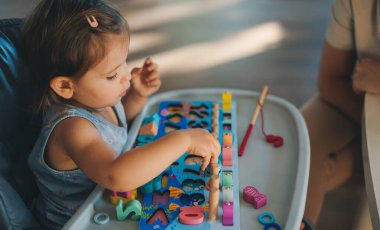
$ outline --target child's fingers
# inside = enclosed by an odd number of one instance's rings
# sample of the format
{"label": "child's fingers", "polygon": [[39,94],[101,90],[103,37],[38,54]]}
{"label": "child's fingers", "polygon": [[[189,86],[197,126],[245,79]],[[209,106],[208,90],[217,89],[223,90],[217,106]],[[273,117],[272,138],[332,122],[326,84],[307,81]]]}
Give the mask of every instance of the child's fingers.
{"label": "child's fingers", "polygon": [[152,72],[147,76],[145,78],[146,81],[150,81],[160,78],[160,75],[158,71],[154,71]]}
{"label": "child's fingers", "polygon": [[221,147],[219,143],[218,144],[216,148],[216,155],[215,153],[216,158],[218,158],[221,152]]}
{"label": "child's fingers", "polygon": [[136,68],[138,67],[134,68],[133,68],[131,72],[131,77],[132,79],[139,76],[141,74],[142,70],[142,68]]}
{"label": "child's fingers", "polygon": [[156,70],[151,71],[147,70],[145,71],[148,71],[144,73],[143,77],[145,81],[150,81],[160,77],[160,75],[158,71]]}
{"label": "child's fingers", "polygon": [[221,146],[219,141],[218,138],[213,136],[213,142],[212,140],[213,144],[213,145],[218,152],[220,152]]}
{"label": "child's fingers", "polygon": [[145,62],[144,60],[143,68],[149,71],[152,71],[158,68],[158,65],[152,61],[153,60],[149,57],[147,58],[146,58]]}
{"label": "child's fingers", "polygon": [[203,161],[201,166],[201,170],[203,171],[207,169],[205,168],[209,165],[211,158],[211,154],[207,154],[207,155],[203,157]]}
{"label": "child's fingers", "polygon": [[160,87],[162,83],[160,79],[156,79],[156,80],[148,82],[147,84],[150,86],[156,87]]}
{"label": "child's fingers", "polygon": [[144,80],[149,81],[157,79],[161,78],[160,77],[160,73],[157,71],[152,71],[154,72],[151,72],[147,75],[145,76]]}
{"label": "child's fingers", "polygon": [[[210,160],[217,160],[217,159],[219,156],[219,151],[217,146],[213,146],[212,151],[212,159]],[[215,163],[217,162],[213,162],[211,163]]]}
{"label": "child's fingers", "polygon": [[210,160],[210,163],[218,163],[218,157],[214,156],[212,156]]}
{"label": "child's fingers", "polygon": [[215,147],[214,150],[213,155],[212,153],[211,163],[218,163],[218,161],[220,153],[220,149],[217,147]]}
{"label": "child's fingers", "polygon": [[152,62],[152,63],[146,66],[147,70],[150,72],[154,71],[158,69],[158,65],[157,64]]}
{"label": "child's fingers", "polygon": [[150,64],[152,63],[152,61],[150,57],[147,57],[144,62],[143,67],[145,67]]}

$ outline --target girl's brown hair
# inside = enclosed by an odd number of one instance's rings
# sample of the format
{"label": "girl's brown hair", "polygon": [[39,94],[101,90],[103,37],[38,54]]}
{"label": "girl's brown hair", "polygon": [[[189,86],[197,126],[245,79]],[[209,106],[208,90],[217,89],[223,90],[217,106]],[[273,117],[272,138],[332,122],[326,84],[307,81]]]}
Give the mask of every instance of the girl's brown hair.
{"label": "girl's brown hair", "polygon": [[[129,32],[128,23],[119,12],[98,0],[42,0],[35,9],[30,16],[26,19],[22,28],[24,49],[26,50],[26,58],[34,79],[34,88],[33,93],[36,97],[36,105],[35,109],[40,112],[46,110],[52,103],[62,103],[62,99],[55,94],[50,88],[50,80],[55,76],[65,76],[74,77],[82,75],[103,58],[106,54],[105,46],[106,42],[106,35],[113,34],[118,34],[129,36]],[[94,17],[98,23],[97,27],[92,27],[86,19]]]}

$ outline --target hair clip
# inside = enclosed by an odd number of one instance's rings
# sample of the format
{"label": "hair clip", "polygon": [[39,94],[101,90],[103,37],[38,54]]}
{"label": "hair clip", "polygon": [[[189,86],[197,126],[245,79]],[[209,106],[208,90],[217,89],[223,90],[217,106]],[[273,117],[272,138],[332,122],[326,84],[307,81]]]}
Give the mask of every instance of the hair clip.
{"label": "hair clip", "polygon": [[92,28],[94,28],[98,27],[98,23],[95,17],[93,16],[86,16],[88,15],[85,16],[89,24]]}

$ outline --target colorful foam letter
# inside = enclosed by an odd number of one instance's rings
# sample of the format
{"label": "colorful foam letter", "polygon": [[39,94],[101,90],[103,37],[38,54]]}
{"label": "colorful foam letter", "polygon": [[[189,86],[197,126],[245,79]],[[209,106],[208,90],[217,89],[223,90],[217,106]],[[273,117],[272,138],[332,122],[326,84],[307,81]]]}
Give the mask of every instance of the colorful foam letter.
{"label": "colorful foam letter", "polygon": [[204,220],[204,209],[199,206],[193,206],[191,207],[181,207],[180,209],[179,220],[182,224],[189,225],[196,225],[201,224]]}
{"label": "colorful foam letter", "polygon": [[127,218],[128,215],[133,212],[134,213],[131,217],[132,220],[136,220],[140,219],[141,215],[142,208],[141,203],[137,200],[132,200],[128,203],[127,204],[124,210],[123,209],[123,204],[122,200],[119,200],[117,205],[116,207],[117,219],[120,221],[122,221]]}

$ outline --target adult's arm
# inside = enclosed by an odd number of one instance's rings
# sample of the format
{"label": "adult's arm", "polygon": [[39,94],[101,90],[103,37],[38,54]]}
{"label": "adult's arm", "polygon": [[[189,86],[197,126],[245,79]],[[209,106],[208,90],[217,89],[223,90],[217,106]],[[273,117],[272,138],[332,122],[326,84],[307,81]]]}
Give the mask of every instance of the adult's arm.
{"label": "adult's arm", "polygon": [[358,95],[354,92],[351,78],[357,59],[356,52],[353,50],[348,50],[338,49],[332,46],[325,40],[323,47],[320,64],[318,75],[318,90],[322,99],[335,107],[351,120],[359,124],[361,121],[361,116],[363,104],[363,96]]}

